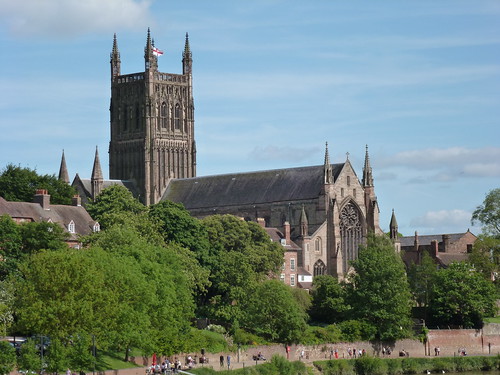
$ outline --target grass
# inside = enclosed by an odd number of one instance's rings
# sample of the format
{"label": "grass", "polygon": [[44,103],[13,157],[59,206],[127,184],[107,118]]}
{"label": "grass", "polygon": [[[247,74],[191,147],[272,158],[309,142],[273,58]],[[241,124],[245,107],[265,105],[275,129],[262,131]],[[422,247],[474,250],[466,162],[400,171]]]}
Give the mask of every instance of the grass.
{"label": "grass", "polygon": [[500,316],[495,316],[497,317],[484,318],[484,323],[500,323]]}

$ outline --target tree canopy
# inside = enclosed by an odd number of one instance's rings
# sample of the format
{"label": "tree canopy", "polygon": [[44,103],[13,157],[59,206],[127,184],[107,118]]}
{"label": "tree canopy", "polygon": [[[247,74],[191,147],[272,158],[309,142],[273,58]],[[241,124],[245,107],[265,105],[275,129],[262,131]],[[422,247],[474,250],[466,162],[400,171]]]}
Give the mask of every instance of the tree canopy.
{"label": "tree canopy", "polygon": [[346,318],[346,313],[350,308],[346,300],[346,291],[335,277],[328,275],[319,275],[314,278],[311,292],[312,298],[312,305],[309,312],[312,320],[329,324],[340,322]]}
{"label": "tree canopy", "polygon": [[56,204],[71,204],[72,197],[76,194],[76,190],[65,182],[61,181],[54,175],[39,175],[36,171],[29,168],[23,168],[19,166],[15,166],[12,164],[8,164],[0,175],[0,196],[9,201],[16,201],[31,202],[37,189],[46,189],[51,196],[51,203]]}
{"label": "tree canopy", "polygon": [[472,223],[479,222],[484,226],[482,228],[484,233],[495,237],[500,240],[500,188],[497,188],[490,191],[486,196],[482,204],[476,208],[472,216]]}
{"label": "tree canopy", "polygon": [[377,329],[377,337],[382,340],[402,338],[407,336],[411,325],[411,296],[403,262],[400,257],[395,251],[392,243],[388,237],[369,234],[366,246],[359,249],[359,258],[351,262],[355,272],[350,275],[349,292],[349,300],[352,307],[351,314],[353,318],[367,321]]}

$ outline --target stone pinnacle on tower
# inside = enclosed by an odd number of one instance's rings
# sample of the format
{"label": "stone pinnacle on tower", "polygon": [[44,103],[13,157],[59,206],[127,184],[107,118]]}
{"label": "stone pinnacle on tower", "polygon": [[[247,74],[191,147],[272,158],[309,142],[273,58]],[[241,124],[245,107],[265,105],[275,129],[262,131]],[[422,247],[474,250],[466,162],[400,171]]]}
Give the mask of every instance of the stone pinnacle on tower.
{"label": "stone pinnacle on tower", "polygon": [[368,145],[366,145],[365,161],[363,171],[362,186],[365,187],[373,187],[373,180],[372,169],[370,163],[368,149]]}
{"label": "stone pinnacle on tower", "polygon": [[398,225],[395,214],[394,209],[392,209],[392,214],[390,222],[390,238],[394,241],[398,239]]}
{"label": "stone pinnacle on tower", "polygon": [[103,185],[103,176],[98,152],[98,148],[96,145],[96,149],[93,168],[91,177],[92,193],[91,191],[92,197],[94,200],[101,192]]}
{"label": "stone pinnacle on tower", "polygon": [[69,176],[67,168],[65,158],[65,154],[63,149],[59,173],[58,179],[68,184],[69,184]]}
{"label": "stone pinnacle on tower", "polygon": [[333,177],[332,168],[330,162],[329,154],[328,149],[328,142],[326,142],[325,145],[325,149],[324,168],[324,182],[325,184],[329,184],[333,183]]}
{"label": "stone pinnacle on tower", "polygon": [[186,31],[185,44],[185,48],[184,46],[182,65],[183,63],[183,74],[191,74],[192,72],[192,54],[190,49],[189,38],[188,34]]}
{"label": "stone pinnacle on tower", "polygon": [[112,81],[118,76],[121,74],[121,65],[120,54],[118,49],[116,33],[114,34],[112,51],[110,54],[111,73],[111,77]]}

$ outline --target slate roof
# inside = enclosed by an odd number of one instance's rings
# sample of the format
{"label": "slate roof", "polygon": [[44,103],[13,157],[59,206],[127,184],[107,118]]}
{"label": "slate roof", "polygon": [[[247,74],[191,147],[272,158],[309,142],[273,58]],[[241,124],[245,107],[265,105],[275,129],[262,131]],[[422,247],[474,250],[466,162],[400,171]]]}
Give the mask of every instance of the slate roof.
{"label": "slate roof", "polygon": [[[433,240],[436,240],[438,243],[443,241],[442,234],[437,234],[433,235],[418,235],[418,242],[419,246],[430,245]],[[400,238],[401,247],[414,246],[415,236],[405,236]],[[451,243],[457,242],[459,240],[467,233],[461,233],[449,234],[449,238]]]}
{"label": "slate roof", "polygon": [[[293,168],[269,170],[253,172],[217,175],[171,180],[161,200],[170,200],[176,202],[182,202],[187,209],[207,208],[229,206],[238,206],[287,201],[312,199],[318,197],[324,184],[324,165]],[[332,164],[334,180],[336,180],[345,163]]]}
{"label": "slate roof", "polygon": [[36,222],[49,221],[60,224],[64,229],[68,233],[67,226],[72,220],[75,225],[75,233],[70,233],[70,240],[77,240],[78,235],[85,235],[89,234],[93,231],[93,227],[96,222],[90,216],[83,206],[58,205],[50,205],[50,209],[46,210],[38,203],[22,202],[13,202],[7,201],[0,196],[0,215],[8,215],[15,219],[23,219]]}
{"label": "slate roof", "polygon": [[[102,190],[103,189],[107,188],[113,185],[118,185],[123,186],[129,190],[134,196],[137,196],[137,191],[136,186],[133,181],[127,180],[103,180]],[[81,178],[77,175],[74,180],[72,185],[73,187],[78,178],[84,190],[86,196],[91,197],[92,188],[91,179],[85,179]]]}
{"label": "slate roof", "polygon": [[[271,241],[276,242],[281,244],[281,239],[284,239],[285,237],[281,231],[279,229],[271,227],[264,227],[263,229],[265,230],[271,239]],[[289,240],[287,245],[282,245],[285,250],[288,251],[297,251],[301,250],[300,246],[299,246],[294,242],[290,240]]]}

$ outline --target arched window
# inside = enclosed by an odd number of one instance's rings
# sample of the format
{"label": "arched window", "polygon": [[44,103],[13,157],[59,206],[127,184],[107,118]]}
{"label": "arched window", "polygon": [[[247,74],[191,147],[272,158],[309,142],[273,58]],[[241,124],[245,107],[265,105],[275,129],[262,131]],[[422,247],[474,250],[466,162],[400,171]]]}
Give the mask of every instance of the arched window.
{"label": "arched window", "polygon": [[348,272],[349,262],[358,258],[358,248],[362,241],[362,234],[361,215],[357,207],[350,201],[346,206],[343,207],[340,213],[341,250],[342,251],[343,267],[343,273]]}
{"label": "arched window", "polygon": [[174,116],[174,126],[175,130],[180,130],[181,122],[181,113],[180,106],[178,103],[175,105]]}
{"label": "arched window", "polygon": [[321,252],[322,250],[322,241],[321,237],[317,237],[315,241],[315,251],[317,252]]}
{"label": "arched window", "polygon": [[74,235],[75,231],[75,224],[73,220],[71,220],[71,221],[68,225],[68,232],[73,233]]}
{"label": "arched window", "polygon": [[93,232],[99,232],[100,230],[100,224],[97,222],[96,222],[93,227]]}
{"label": "arched window", "polygon": [[314,265],[314,267],[313,276],[324,275],[326,272],[326,267],[323,261],[318,259]]}
{"label": "arched window", "polygon": [[160,112],[160,119],[161,127],[163,128],[167,128],[167,106],[165,102],[164,101],[161,105]]}

